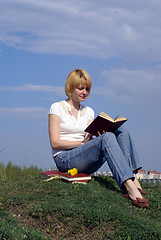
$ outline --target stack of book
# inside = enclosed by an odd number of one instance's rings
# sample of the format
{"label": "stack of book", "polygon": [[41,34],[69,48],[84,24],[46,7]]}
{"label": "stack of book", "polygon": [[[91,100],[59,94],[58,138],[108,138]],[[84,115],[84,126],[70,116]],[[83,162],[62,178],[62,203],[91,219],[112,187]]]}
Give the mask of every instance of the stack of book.
{"label": "stack of book", "polygon": [[57,179],[58,178],[63,180],[66,181],[70,182],[75,183],[87,184],[90,179],[91,181],[91,175],[86,174],[82,173],[77,173],[77,174],[72,176],[66,173],[63,173],[59,171],[55,170],[53,170],[49,171],[41,172],[41,177],[47,179],[44,181],[49,181],[53,179]]}

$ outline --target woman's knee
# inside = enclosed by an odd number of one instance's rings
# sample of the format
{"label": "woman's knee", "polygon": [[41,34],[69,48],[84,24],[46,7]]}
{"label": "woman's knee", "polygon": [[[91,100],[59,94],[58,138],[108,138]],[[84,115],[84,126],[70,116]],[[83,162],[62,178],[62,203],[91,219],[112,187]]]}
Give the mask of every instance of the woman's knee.
{"label": "woman's knee", "polygon": [[112,139],[116,139],[115,135],[113,135],[115,134],[111,132],[107,132],[103,134],[102,135],[102,140],[111,141]]}
{"label": "woman's knee", "polygon": [[128,130],[125,126],[122,126],[120,127],[114,132],[115,136],[121,135],[119,134],[129,135],[129,131]]}

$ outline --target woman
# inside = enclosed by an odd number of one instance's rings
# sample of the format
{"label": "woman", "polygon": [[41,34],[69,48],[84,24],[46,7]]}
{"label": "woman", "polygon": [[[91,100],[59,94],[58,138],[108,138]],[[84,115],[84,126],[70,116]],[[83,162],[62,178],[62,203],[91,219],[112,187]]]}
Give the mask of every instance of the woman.
{"label": "woman", "polygon": [[89,107],[82,105],[81,102],[84,102],[90,93],[91,87],[91,79],[88,73],[82,69],[75,69],[68,75],[65,86],[65,92],[68,98],[66,100],[52,104],[49,113],[49,130],[50,142],[52,149],[54,159],[59,171],[65,172],[73,168],[77,168],[79,172],[91,174],[97,171],[106,161],[109,166],[117,183],[121,189],[126,189],[126,195],[131,201],[135,205],[139,207],[149,207],[149,201],[142,195],[146,195],[147,193],[143,191],[136,177],[137,170],[141,168],[139,160],[129,133],[125,128],[121,127],[113,133],[109,132],[104,132],[101,136],[100,132],[98,137],[93,138],[89,133],[85,133],[84,130],[94,119],[94,111]]}

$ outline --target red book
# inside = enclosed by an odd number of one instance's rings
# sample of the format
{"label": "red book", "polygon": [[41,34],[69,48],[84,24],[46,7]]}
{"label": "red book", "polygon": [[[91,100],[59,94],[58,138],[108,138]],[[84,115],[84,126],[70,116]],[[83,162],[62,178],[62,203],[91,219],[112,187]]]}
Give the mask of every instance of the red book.
{"label": "red book", "polygon": [[47,178],[45,179],[52,177],[58,178],[61,172],[56,170],[53,170],[49,171],[45,171],[40,173],[42,178]]}
{"label": "red book", "polygon": [[72,176],[68,174],[64,173],[60,173],[60,178],[65,180],[68,181],[78,181],[78,182],[91,180],[91,176],[87,174],[81,173],[77,173],[77,174]]}

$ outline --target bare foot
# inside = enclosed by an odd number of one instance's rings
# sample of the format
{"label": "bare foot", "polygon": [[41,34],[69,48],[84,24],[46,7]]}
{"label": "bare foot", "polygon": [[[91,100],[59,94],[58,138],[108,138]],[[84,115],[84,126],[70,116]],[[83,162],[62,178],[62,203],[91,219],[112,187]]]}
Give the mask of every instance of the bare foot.
{"label": "bare foot", "polygon": [[150,205],[149,200],[142,196],[141,192],[140,191],[137,187],[135,183],[130,179],[129,179],[124,182],[124,185],[128,193],[127,192],[126,197],[130,199],[133,205],[137,206],[138,207],[148,208]]}
{"label": "bare foot", "polygon": [[128,179],[128,180],[124,182],[124,184],[130,198],[134,200],[136,200],[138,198],[143,198],[143,197],[137,187],[135,183],[130,179]]}
{"label": "bare foot", "polygon": [[135,180],[134,178],[134,182],[136,186],[138,189],[142,189],[142,188],[136,176],[136,174],[134,174]]}
{"label": "bare foot", "polygon": [[142,195],[146,196],[147,194],[147,192],[143,190],[136,176],[136,174],[134,174],[135,180],[134,178],[134,182],[136,186]]}

